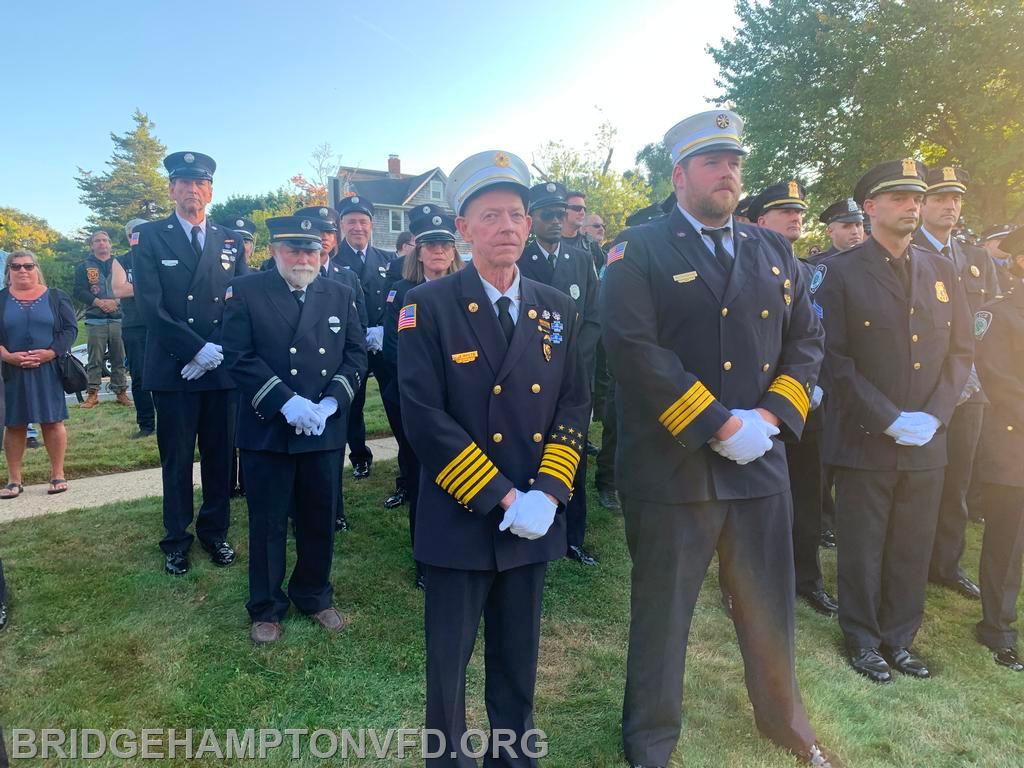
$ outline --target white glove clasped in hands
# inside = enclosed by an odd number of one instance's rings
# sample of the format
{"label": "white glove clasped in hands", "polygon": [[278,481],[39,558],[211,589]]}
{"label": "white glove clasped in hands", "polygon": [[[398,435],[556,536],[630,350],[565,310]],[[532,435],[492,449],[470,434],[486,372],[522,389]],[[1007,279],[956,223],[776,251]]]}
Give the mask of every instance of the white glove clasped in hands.
{"label": "white glove clasped in hands", "polygon": [[885,434],[893,437],[898,445],[917,447],[925,445],[933,438],[941,423],[936,417],[924,412],[901,412],[894,422],[885,430]]}
{"label": "white glove clasped in hands", "polygon": [[181,371],[182,378],[189,381],[196,380],[206,373],[218,367],[224,360],[222,346],[207,341],[196,354],[193,359],[184,366]]}
{"label": "white glove clasped in hands", "polygon": [[325,428],[327,419],[337,411],[338,404],[335,398],[325,398],[318,404],[298,395],[294,395],[281,407],[281,413],[289,424],[295,428],[295,435],[304,434],[308,436],[318,436],[322,434]]}
{"label": "white glove clasped in hands", "polygon": [[819,386],[815,385],[810,400],[810,410],[816,410],[820,405],[824,396],[824,391]]}
{"label": "white glove clasped in hands", "polygon": [[756,410],[732,409],[731,413],[742,421],[740,429],[724,442],[712,438],[708,444],[718,454],[741,465],[747,464],[759,458],[772,449],[773,445],[771,438],[780,433],[779,428],[769,423]]}
{"label": "white glove clasped in hands", "polygon": [[553,523],[557,508],[557,504],[549,499],[547,495],[538,490],[532,490],[525,493],[516,489],[516,498],[505,512],[504,516],[499,526],[500,531],[510,530],[515,535],[528,540],[535,540],[545,535]]}
{"label": "white glove clasped in hands", "polygon": [[366,342],[368,351],[375,352],[383,351],[383,326],[373,326],[366,329]]}

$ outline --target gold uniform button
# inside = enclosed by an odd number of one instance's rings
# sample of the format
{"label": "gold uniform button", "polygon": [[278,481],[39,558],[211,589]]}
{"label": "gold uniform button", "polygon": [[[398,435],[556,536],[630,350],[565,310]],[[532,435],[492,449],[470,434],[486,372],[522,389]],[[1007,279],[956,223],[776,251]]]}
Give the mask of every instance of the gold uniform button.
{"label": "gold uniform button", "polygon": [[731,361],[725,361],[723,365],[724,370],[728,371],[732,369],[732,365]]}
{"label": "gold uniform button", "polygon": [[779,275],[781,271],[777,266],[772,266],[771,270],[774,275]]}
{"label": "gold uniform button", "polygon": [[536,383],[531,386],[531,391],[536,394],[540,392],[542,387],[538,384]]}
{"label": "gold uniform button", "polygon": [[495,385],[492,390],[493,395],[500,395],[502,389],[501,385]]}
{"label": "gold uniform button", "polygon": [[297,375],[298,372],[297,369],[291,369],[289,373],[293,376]]}
{"label": "gold uniform button", "polygon": [[1007,427],[1007,431],[1011,432],[1015,429],[1014,428],[1012,425],[1008,425]]}
{"label": "gold uniform button", "polygon": [[723,307],[721,311],[721,316],[726,317],[727,316],[729,311],[727,307]]}
{"label": "gold uniform button", "polygon": [[791,281],[790,279],[786,279],[783,284],[784,289],[785,288],[790,288],[791,286]]}
{"label": "gold uniform button", "polygon": [[537,318],[537,314],[536,310],[532,309],[531,308],[528,312],[528,317],[531,319],[535,319]]}
{"label": "gold uniform button", "polygon": [[947,327],[951,327],[951,321],[947,321]]}
{"label": "gold uniform button", "polygon": [[917,334],[913,334],[915,335],[912,335],[912,342],[916,342],[915,343],[919,340],[919,338]]}
{"label": "gold uniform button", "polygon": [[769,312],[767,309],[763,309],[761,313],[761,318],[766,320],[769,316]]}
{"label": "gold uniform button", "polygon": [[501,443],[503,439],[503,435],[500,433],[494,433],[492,437],[493,442],[497,443]]}
{"label": "gold uniform button", "polygon": [[871,322],[867,320],[865,321],[864,322],[864,327],[870,327],[871,323]]}
{"label": "gold uniform button", "polygon": [[766,363],[762,366],[762,370],[765,372],[769,371],[770,367],[770,363]]}
{"label": "gold uniform button", "polygon": [[534,433],[533,438],[534,442],[539,443],[542,441],[542,437],[541,433]]}
{"label": "gold uniform button", "polygon": [[916,308],[912,307],[910,309],[910,314],[912,315],[915,313],[915,309]]}
{"label": "gold uniform button", "polygon": [[322,347],[318,350],[321,355],[322,355],[326,354],[326,350]]}
{"label": "gold uniform button", "polygon": [[290,354],[295,354],[297,353],[297,349],[295,347],[291,347],[289,350]]}
{"label": "gold uniform button", "polygon": [[322,370],[321,373],[322,376],[327,376],[327,370]]}
{"label": "gold uniform button", "polygon": [[470,302],[467,307],[469,312],[474,313],[478,311],[478,304],[475,302]]}
{"label": "gold uniform button", "polygon": [[920,362],[915,362],[913,366],[914,370],[920,370],[922,366]]}

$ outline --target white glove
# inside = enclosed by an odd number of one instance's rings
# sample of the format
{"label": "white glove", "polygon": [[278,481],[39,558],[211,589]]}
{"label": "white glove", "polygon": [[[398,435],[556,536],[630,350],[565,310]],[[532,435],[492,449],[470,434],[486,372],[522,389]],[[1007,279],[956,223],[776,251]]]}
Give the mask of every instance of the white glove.
{"label": "white glove", "polygon": [[897,444],[906,446],[919,447],[928,443],[934,436],[941,423],[935,416],[922,412],[901,412],[895,421],[885,430],[885,434],[894,438]]}
{"label": "white glove", "polygon": [[368,351],[378,352],[383,350],[383,326],[368,327],[366,333],[366,340]]}
{"label": "white glove", "polygon": [[511,533],[528,540],[535,540],[545,535],[552,525],[557,509],[557,504],[551,501],[542,491],[532,490],[524,494],[517,490],[516,499],[506,512],[505,516],[498,528],[502,531],[511,529]]}
{"label": "white glove", "polygon": [[220,365],[224,358],[222,352],[222,346],[208,342],[196,353],[192,361],[207,371],[213,370]]}
{"label": "white glove", "polygon": [[193,360],[189,362],[182,368],[181,373],[182,378],[188,381],[196,380],[205,374],[207,371]]}
{"label": "white glove", "polygon": [[972,365],[969,376],[962,393],[956,405],[959,405],[965,402],[975,394],[981,390],[981,384],[974,365]]}
{"label": "white glove", "polygon": [[778,427],[766,421],[758,411],[753,409],[731,409],[731,413],[745,422],[751,422],[760,428],[768,438],[778,435],[780,431]]}
{"label": "white glove", "polygon": [[317,436],[322,435],[326,425],[327,420],[338,410],[338,404],[336,398],[328,397],[321,400],[315,407],[320,420],[313,434]]}
{"label": "white glove", "polygon": [[294,394],[281,408],[281,413],[289,424],[295,427],[296,434],[304,434],[308,436],[313,434],[320,421],[320,416],[316,405],[306,398]]}
{"label": "white glove", "polygon": [[810,401],[810,410],[816,410],[820,405],[824,396],[824,391],[819,386],[815,385]]}
{"label": "white glove", "polygon": [[713,438],[709,442],[710,447],[718,454],[743,466],[759,458],[772,449],[773,445],[768,429],[774,429],[778,434],[778,428],[765,422],[760,416],[755,414],[756,418],[741,418],[742,422],[739,430],[732,436],[723,442]]}

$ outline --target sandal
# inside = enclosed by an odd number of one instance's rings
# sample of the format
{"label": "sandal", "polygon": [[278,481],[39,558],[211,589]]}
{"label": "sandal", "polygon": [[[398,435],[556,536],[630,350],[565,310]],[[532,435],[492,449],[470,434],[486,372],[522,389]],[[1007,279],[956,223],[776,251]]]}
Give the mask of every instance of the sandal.
{"label": "sandal", "polygon": [[[52,495],[62,493],[68,490],[68,482],[64,479],[51,479],[50,484],[51,487],[47,490],[47,494]],[[58,487],[62,485],[64,487]]]}
{"label": "sandal", "polygon": [[18,497],[24,490],[23,485],[19,483],[9,483],[0,490],[0,499],[13,499]]}

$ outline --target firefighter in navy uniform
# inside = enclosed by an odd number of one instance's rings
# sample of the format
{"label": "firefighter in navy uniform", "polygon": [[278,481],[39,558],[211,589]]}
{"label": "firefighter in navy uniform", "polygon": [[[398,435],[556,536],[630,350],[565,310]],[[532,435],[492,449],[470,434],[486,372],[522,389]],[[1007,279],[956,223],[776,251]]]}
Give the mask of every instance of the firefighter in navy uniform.
{"label": "firefighter in navy uniform", "polygon": [[[376,379],[379,389],[383,392],[394,373],[382,355],[386,291],[391,281],[387,273],[393,254],[369,245],[373,227],[373,203],[364,196],[354,195],[340,199],[337,206],[342,237],[335,260],[339,267],[348,268],[354,272],[362,285],[367,316],[366,333],[369,370]],[[353,466],[353,476],[358,480],[369,476],[373,457],[372,452],[366,444],[365,423],[363,412],[366,394],[364,380],[350,411],[348,429],[349,458]],[[388,413],[388,418],[391,423],[393,417]]]}
{"label": "firefighter in navy uniform", "polygon": [[1002,247],[1002,243],[1005,238],[1015,231],[1015,226],[1011,224],[1001,224],[990,227],[982,233],[979,243],[988,253],[995,268],[1001,292],[1008,292],[1010,288],[1014,286],[1016,282],[1010,270],[1011,262],[1010,256]]}
{"label": "firefighter in navy uniform", "polygon": [[528,237],[530,220],[526,212],[529,172],[523,160],[502,150],[477,153],[458,165],[449,176],[449,192],[459,232],[474,252],[473,262],[452,275],[410,289],[398,320],[400,394],[409,439],[422,464],[414,556],[425,568],[426,728],[440,731],[446,739],[442,757],[426,759],[427,766],[477,766],[459,745],[465,731],[465,677],[481,618],[484,622],[487,711],[491,729],[510,729],[519,755],[486,760],[492,766],[537,766],[537,760],[519,751],[525,732],[532,729],[542,593],[547,562],[566,555],[564,506],[569,499],[587,430],[589,391],[577,365],[580,323],[574,303],[561,292],[527,278],[515,266]]}
{"label": "firefighter in navy uniform", "polygon": [[1017,653],[1016,604],[1020,592],[1024,549],[1024,285],[1024,229],[1006,237],[1002,247],[1010,255],[1004,297],[986,305],[975,314],[976,364],[980,380],[988,397],[975,470],[987,502],[985,527],[979,568],[983,617],[975,629],[977,639],[991,650],[996,663],[1017,672],[1024,671],[1024,662]]}
{"label": "firefighter in navy uniform", "polygon": [[[570,296],[575,303],[581,322],[578,345],[581,359],[581,373],[586,378],[588,391],[595,363],[596,348],[601,333],[598,315],[598,278],[589,253],[572,247],[561,240],[562,224],[566,214],[566,188],[560,183],[546,182],[530,188],[528,212],[532,218],[532,233],[536,238],[528,244],[518,262],[519,269],[524,276],[553,287]],[[567,557],[585,566],[595,566],[598,562],[584,547],[587,515],[585,485],[587,460],[585,455],[577,470],[576,485],[582,490],[572,498],[565,511],[567,528]]]}
{"label": "firefighter in navy uniform", "polygon": [[[825,491],[820,437],[823,425],[822,389],[816,385],[811,396],[811,408],[800,440],[785,444],[793,505],[793,526],[792,530],[796,594],[821,615],[833,617],[838,609],[837,603],[825,588],[819,556],[819,548],[822,541]],[[779,233],[793,245],[803,234],[803,214],[807,210],[806,191],[800,183],[794,180],[769,186],[750,201],[747,214],[759,226]],[[797,263],[808,286],[812,287],[813,269],[809,263],[798,259]]]}
{"label": "firefighter in navy uniform", "polygon": [[817,266],[815,299],[821,307],[827,343],[822,386],[828,395],[825,436],[825,461],[835,467],[838,549],[839,618],[851,667],[874,682],[890,682],[893,670],[917,678],[930,677],[927,665],[910,650],[923,616],[927,576],[946,463],[946,430],[971,369],[972,347],[970,313],[952,262],[911,244],[926,186],[924,165],[911,159],[876,165],[857,182],[854,196],[871,221],[871,238]]}
{"label": "firefighter in navy uniform", "polygon": [[844,198],[834,202],[823,211],[818,218],[819,222],[826,226],[826,232],[832,242],[829,248],[815,256],[806,258],[809,264],[816,265],[837,254],[850,249],[864,240],[864,215],[856,201],[852,198]]}
{"label": "firefighter in navy uniform", "polygon": [[[355,306],[352,287],[319,277],[321,235],[312,218],[293,216],[267,219],[276,268],[236,280],[227,290],[223,337],[226,363],[241,392],[237,440],[247,481],[250,535],[249,568],[251,638],[259,644],[280,639],[281,622],[291,603],[329,631],[340,631],[345,624],[333,605],[330,579],[336,511],[345,438],[345,415],[366,371],[365,339]],[[280,588],[285,575],[288,513],[293,512],[297,557],[286,595]]]}
{"label": "firefighter in navy uniform", "polygon": [[667,132],[677,202],[667,217],[625,231],[609,253],[602,293],[602,335],[617,388],[619,429],[616,471],[632,564],[631,623],[622,729],[626,758],[633,766],[666,766],[680,733],[686,644],[697,597],[713,554],[718,551],[721,575],[734,599],[734,619],[746,670],[745,678],[759,731],[809,765],[839,765],[817,743],[801,701],[795,676],[792,514],[785,450],[780,439],[797,440],[803,429],[822,356],[822,332],[808,297],[807,286],[787,241],[776,233],[736,222],[732,217],[741,185],[741,118],[726,109],[688,117]]}
{"label": "firefighter in navy uniform", "polygon": [[[967,499],[976,449],[981,434],[983,414],[987,400],[973,368],[946,431],[948,456],[928,579],[971,599],[980,599],[980,588],[961,570],[960,560],[964,550],[968,516]],[[952,235],[960,218],[962,202],[971,178],[965,170],[948,166],[929,169],[926,180],[928,184],[922,207],[922,225],[914,234],[912,243],[921,248],[940,255],[952,262],[972,315],[1000,292],[994,265],[984,249],[964,243]]]}
{"label": "firefighter in navy uniform", "polygon": [[157,416],[157,437],[163,476],[163,520],[166,534],[160,545],[165,554],[165,571],[180,576],[189,570],[188,552],[194,537],[187,530],[193,519],[193,460],[197,439],[200,448],[203,501],[196,522],[196,534],[216,565],[231,565],[236,555],[226,540],[229,523],[230,474],[233,428],[231,394],[235,384],[222,366],[223,356],[220,342],[225,290],[233,278],[246,272],[239,235],[208,220],[204,212],[212,197],[212,180],[216,165],[211,157],[197,152],[175,152],[164,159],[175,209],[168,218],[139,226],[133,252],[136,305],[148,331],[144,373],[145,387],[152,392]]}

